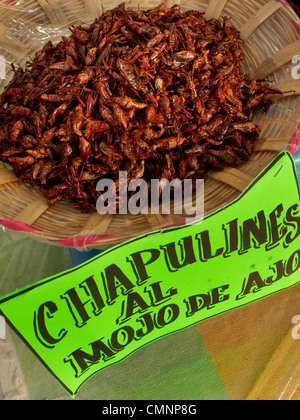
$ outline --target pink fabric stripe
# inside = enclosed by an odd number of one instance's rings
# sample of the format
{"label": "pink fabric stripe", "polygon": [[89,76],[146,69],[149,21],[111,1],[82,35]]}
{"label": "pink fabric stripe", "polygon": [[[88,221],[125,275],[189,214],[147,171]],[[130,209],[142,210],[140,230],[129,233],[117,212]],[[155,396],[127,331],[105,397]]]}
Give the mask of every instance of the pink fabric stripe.
{"label": "pink fabric stripe", "polygon": [[91,244],[109,239],[116,238],[114,239],[118,238],[117,236],[101,235],[89,235],[87,236],[80,236],[57,241],[55,241],[55,243],[63,245],[70,247],[84,247],[85,245],[89,245]]}
{"label": "pink fabric stripe", "polygon": [[298,149],[300,145],[300,124],[299,124],[293,137],[290,143],[289,150],[289,151],[292,155],[295,154]]}
{"label": "pink fabric stripe", "polygon": [[[52,242],[56,243],[69,246],[82,246],[96,242],[109,239],[118,238],[118,236],[102,235],[89,235],[85,236],[81,236],[68,238],[61,240]],[[0,219],[0,224],[12,230],[22,232],[38,232],[43,234],[43,231],[27,224],[20,222],[13,221]]]}
{"label": "pink fabric stripe", "polygon": [[42,230],[35,228],[27,224],[20,222],[13,221],[0,219],[0,224],[1,224],[6,227],[13,230],[18,231],[31,232],[29,231],[36,232],[42,232]]}

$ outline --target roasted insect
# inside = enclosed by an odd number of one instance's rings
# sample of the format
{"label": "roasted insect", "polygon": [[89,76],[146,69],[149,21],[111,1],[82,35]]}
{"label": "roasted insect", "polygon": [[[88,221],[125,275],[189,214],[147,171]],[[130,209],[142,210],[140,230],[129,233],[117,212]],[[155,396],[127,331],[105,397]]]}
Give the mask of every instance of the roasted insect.
{"label": "roasted insect", "polygon": [[267,95],[280,92],[265,81],[253,80],[240,69],[243,55],[239,33],[228,18],[205,20],[202,12],[191,10],[183,13],[178,5],[168,8],[163,4],[146,11],[128,9],[123,4],[106,12],[89,26],[72,27],[70,35],[54,45],[49,41],[24,68],[14,68],[14,76],[0,97],[0,160],[9,163],[20,180],[39,188],[51,205],[65,199],[85,212],[95,210],[96,200],[100,193],[96,189],[96,182],[102,178],[116,179],[117,171],[126,170],[132,178],[142,178],[146,180],[168,178],[203,178],[211,168],[221,169],[225,165],[239,165],[249,159],[260,130],[250,119],[254,109],[267,110],[271,103],[267,99]]}

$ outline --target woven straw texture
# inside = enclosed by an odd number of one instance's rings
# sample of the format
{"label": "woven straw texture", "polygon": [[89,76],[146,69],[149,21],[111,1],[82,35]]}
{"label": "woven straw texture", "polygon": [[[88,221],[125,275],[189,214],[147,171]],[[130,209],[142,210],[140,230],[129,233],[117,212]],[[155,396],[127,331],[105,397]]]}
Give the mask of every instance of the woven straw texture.
{"label": "woven straw texture", "polygon": [[[237,168],[227,168],[221,171],[210,172],[205,182],[205,215],[233,201],[281,150],[289,150],[291,140],[295,132],[300,114],[300,80],[293,76],[293,60],[300,52],[300,20],[289,6],[274,0],[184,0],[178,1],[166,0],[165,4],[169,7],[179,3],[182,11],[196,9],[204,12],[207,19],[228,16],[239,30],[244,41],[245,62],[244,71],[259,79],[265,78],[274,81],[274,86],[288,93],[278,97],[274,97],[275,103],[268,113],[257,113],[252,120],[261,127],[261,134],[250,161]],[[23,223],[32,227],[32,231],[25,232],[31,237],[56,243],[72,238],[71,246],[83,245],[86,249],[107,247],[151,231],[180,222],[183,216],[178,215],[114,215],[84,214],[63,202],[50,207],[38,191],[20,183],[9,168],[0,163],[0,219]],[[90,23],[105,11],[117,6],[120,0],[26,0],[14,1],[0,0],[0,66],[4,65],[3,56],[6,61],[6,79],[0,81],[0,88],[4,87],[12,76],[10,63],[23,65],[46,42],[50,39],[54,42],[59,41],[62,35],[70,34],[68,28],[73,25]],[[161,4],[160,0],[126,1],[126,7],[148,9]],[[84,242],[78,240],[83,237],[88,237]]]}

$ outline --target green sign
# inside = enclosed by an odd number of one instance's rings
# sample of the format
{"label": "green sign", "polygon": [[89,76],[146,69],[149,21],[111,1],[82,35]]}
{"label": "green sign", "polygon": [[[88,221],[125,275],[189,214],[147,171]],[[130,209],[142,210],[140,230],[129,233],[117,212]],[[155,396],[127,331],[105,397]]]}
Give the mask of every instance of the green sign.
{"label": "green sign", "polygon": [[15,331],[70,394],[75,395],[82,384],[96,372],[118,362],[152,341],[199,323],[204,320],[245,305],[290,287],[300,282],[300,211],[299,188],[293,158],[288,152],[281,152],[269,165],[235,201],[206,217],[201,223],[154,232],[134,239],[110,249],[80,266],[41,281],[0,299],[0,312]]}

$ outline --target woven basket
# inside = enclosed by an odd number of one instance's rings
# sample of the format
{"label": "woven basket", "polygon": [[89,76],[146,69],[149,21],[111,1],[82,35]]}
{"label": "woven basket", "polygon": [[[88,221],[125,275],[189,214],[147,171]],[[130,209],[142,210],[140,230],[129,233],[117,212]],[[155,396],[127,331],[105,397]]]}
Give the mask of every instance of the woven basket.
{"label": "woven basket", "polygon": [[[165,4],[169,7],[179,3],[182,11],[196,9],[205,12],[205,18],[219,18],[223,15],[230,17],[234,25],[240,30],[242,38],[245,42],[244,49],[245,54],[244,71],[259,79],[266,78],[275,82],[273,85],[286,92],[283,96],[275,97],[275,104],[268,113],[258,113],[252,118],[261,128],[261,134],[250,161],[237,168],[227,168],[221,171],[210,172],[205,182],[205,215],[223,206],[235,199],[277,154],[283,150],[289,150],[293,153],[297,146],[290,143],[295,133],[300,113],[300,80],[292,76],[293,63],[292,59],[300,53],[300,20],[292,9],[282,2],[273,0],[184,0],[178,1],[166,0]],[[114,215],[84,214],[62,202],[49,207],[43,196],[35,189],[19,183],[16,177],[8,167],[1,163],[0,168],[0,219],[2,224],[17,230],[23,230],[33,238],[57,244],[87,249],[108,247],[153,230],[180,223],[181,215]],[[24,0],[14,1],[0,0],[0,64],[3,68],[5,56],[6,62],[6,79],[1,81],[0,87],[4,87],[12,76],[9,62],[22,65],[48,40],[59,41],[62,35],[70,34],[68,28],[72,25],[91,23],[97,16],[119,4],[120,0]],[[147,9],[157,6],[162,0],[125,1],[127,6],[132,8]]]}

